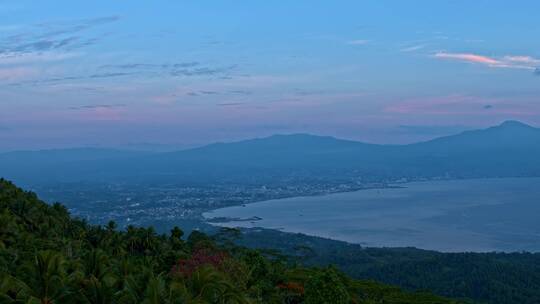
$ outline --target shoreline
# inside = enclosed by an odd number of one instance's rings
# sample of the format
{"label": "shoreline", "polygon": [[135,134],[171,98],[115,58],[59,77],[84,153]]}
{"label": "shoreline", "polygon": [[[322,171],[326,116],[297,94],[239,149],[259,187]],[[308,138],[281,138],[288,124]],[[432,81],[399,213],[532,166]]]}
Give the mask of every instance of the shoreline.
{"label": "shoreline", "polygon": [[300,195],[286,196],[268,199],[257,200],[235,204],[223,207],[211,208],[202,212],[201,213],[201,221],[206,223],[208,218],[204,217],[203,214],[217,210],[227,208],[241,206],[245,207],[252,204],[277,200],[295,198],[303,198],[316,197],[344,193],[350,193],[367,190],[380,189],[400,189],[409,188],[406,186],[400,186],[414,183],[435,182],[446,182],[470,180],[482,180],[489,179],[487,180],[508,179],[517,179],[540,178],[540,176],[510,176],[508,177],[483,177],[461,178],[436,178],[428,179],[422,178],[410,180],[404,182],[396,181],[385,183],[381,182],[381,184],[385,184],[386,186],[365,187],[365,188],[331,192]]}
{"label": "shoreline", "polygon": [[[412,196],[409,201],[395,200],[388,196],[389,203],[411,203],[411,216],[406,215],[396,221],[387,217],[387,206],[381,205],[380,211],[374,208],[374,213],[362,214],[367,224],[354,225],[354,217],[347,219],[342,226],[335,220],[340,211],[328,213],[328,217],[338,224],[321,229],[313,227],[313,222],[325,219],[324,207],[320,208],[321,213],[307,218],[307,223],[302,210],[309,204],[309,200],[293,205],[288,212],[284,201],[276,207],[279,212],[286,212],[282,215],[276,215],[265,218],[260,212],[268,212],[271,207],[267,205],[259,208],[257,212],[232,213],[226,216],[213,214],[214,210],[203,213],[204,222],[214,227],[234,227],[242,229],[268,229],[278,233],[301,234],[308,236],[374,248],[415,248],[449,253],[456,252],[501,252],[508,253],[525,251],[535,253],[540,252],[534,240],[528,241],[535,232],[535,226],[531,226],[521,235],[524,239],[513,242],[507,237],[514,232],[504,230],[501,236],[496,231],[486,231],[480,230],[493,219],[476,222],[474,216],[464,223],[474,222],[476,226],[461,229],[457,223],[437,224],[425,222],[431,218],[465,212],[470,209],[487,208],[494,206],[505,206],[518,203],[518,201],[498,200],[500,193],[494,193],[493,199],[490,198],[490,186],[499,191],[499,187],[506,180],[513,181],[503,190],[503,194],[518,189],[530,187],[529,184],[522,184],[519,180],[530,180],[534,184],[534,177],[487,178],[413,181],[402,184],[351,191],[329,193],[333,195],[377,189],[403,189],[410,188],[407,184],[422,183],[448,182],[440,190],[442,194],[455,192],[453,181],[467,192],[469,187],[480,187],[478,192],[472,192],[469,197],[462,197],[454,193],[449,201],[429,206],[429,199],[438,200],[438,196],[421,198],[424,193],[431,195],[430,189],[422,190],[419,196]],[[378,203],[369,198],[371,194],[357,198],[362,202],[369,202],[370,206]],[[288,197],[283,199],[312,198],[320,195]],[[358,229],[358,231],[347,235],[346,229]],[[459,184],[464,181],[477,181],[477,184]],[[271,203],[282,199],[272,199],[258,202]],[[383,219],[389,220],[388,224],[377,224]],[[408,226],[402,220],[411,221],[412,225]],[[406,210],[409,205],[402,205],[401,210]],[[419,216],[415,214],[417,208],[421,208]],[[232,206],[218,209],[237,208],[239,206]],[[430,246],[429,241],[440,239]],[[263,220],[267,220],[264,225],[257,224]],[[373,234],[366,233],[371,229],[375,229]],[[323,205],[328,201],[322,201],[317,203]],[[351,204],[346,198],[344,204]],[[505,229],[502,223],[498,229]],[[283,216],[282,226],[279,217]],[[482,197],[479,202],[476,197]],[[426,205],[428,209],[422,210]],[[420,197],[420,202],[415,204]],[[380,200],[386,200],[383,196]]]}

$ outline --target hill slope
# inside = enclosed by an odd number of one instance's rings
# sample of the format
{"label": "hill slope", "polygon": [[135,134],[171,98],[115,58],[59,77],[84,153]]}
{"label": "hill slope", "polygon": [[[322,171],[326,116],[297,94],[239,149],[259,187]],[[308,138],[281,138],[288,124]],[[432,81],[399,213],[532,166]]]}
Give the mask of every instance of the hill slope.
{"label": "hill slope", "polygon": [[367,278],[394,285],[410,290],[430,290],[437,294],[454,298],[471,299],[476,303],[509,304],[540,303],[540,253],[499,253],[495,252],[485,253],[466,252],[462,253],[446,253],[410,248],[370,248],[359,245],[300,234],[287,233],[274,230],[256,228],[243,230],[243,237],[239,242],[252,248],[272,248],[296,257],[304,264],[322,266],[332,264],[354,278]]}

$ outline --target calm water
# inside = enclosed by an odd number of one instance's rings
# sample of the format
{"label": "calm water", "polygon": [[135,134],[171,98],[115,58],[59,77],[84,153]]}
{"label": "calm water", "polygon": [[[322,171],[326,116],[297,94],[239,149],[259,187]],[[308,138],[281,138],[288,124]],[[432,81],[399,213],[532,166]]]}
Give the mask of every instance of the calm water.
{"label": "calm water", "polygon": [[505,178],[503,179],[483,179],[448,181],[418,182],[403,185],[407,188],[392,189],[368,190],[311,197],[300,197],[266,201],[242,206],[219,209],[204,214],[206,218],[221,217],[244,219],[258,217],[262,219],[253,221],[234,221],[216,224],[231,227],[260,227],[278,229],[289,232],[297,232],[376,247],[397,247],[407,246],[444,251],[540,251],[540,178]]}

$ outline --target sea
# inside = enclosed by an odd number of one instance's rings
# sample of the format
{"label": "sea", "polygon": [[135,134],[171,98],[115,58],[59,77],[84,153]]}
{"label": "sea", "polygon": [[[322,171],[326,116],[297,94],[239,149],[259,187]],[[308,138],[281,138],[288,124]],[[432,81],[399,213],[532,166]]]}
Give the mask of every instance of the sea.
{"label": "sea", "polygon": [[212,222],[213,225],[230,227],[265,228],[322,237],[360,244],[367,247],[410,247],[447,252],[514,252],[521,251],[540,252],[540,178],[488,178],[474,179],[413,182],[396,185],[390,188],[364,190],[316,196],[295,197],[271,200],[213,210],[203,214],[207,219],[227,217],[228,221]]}

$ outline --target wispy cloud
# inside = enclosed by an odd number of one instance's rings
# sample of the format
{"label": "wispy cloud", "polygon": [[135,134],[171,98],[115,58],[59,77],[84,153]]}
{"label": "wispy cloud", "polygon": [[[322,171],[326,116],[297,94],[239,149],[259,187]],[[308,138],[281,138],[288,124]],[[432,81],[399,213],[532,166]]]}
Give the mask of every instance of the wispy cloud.
{"label": "wispy cloud", "polygon": [[405,47],[399,50],[402,52],[412,52],[417,51],[423,49],[428,45],[425,44],[418,44],[420,45],[416,45]]}
{"label": "wispy cloud", "polygon": [[0,41],[0,54],[9,54],[13,56],[16,54],[23,55],[21,54],[59,51],[70,51],[96,43],[100,39],[95,37],[87,38],[83,37],[79,33],[94,27],[117,21],[121,18],[117,16],[102,17],[61,23],[43,23],[28,27],[24,27],[21,31],[4,37]]}
{"label": "wispy cloud", "polygon": [[99,104],[95,105],[87,105],[75,106],[68,108],[71,110],[79,110],[98,109],[109,109],[126,107],[126,104]]}
{"label": "wispy cloud", "polygon": [[251,95],[252,93],[251,91],[243,90],[229,90],[231,91],[227,91],[232,94],[243,95]]}
{"label": "wispy cloud", "polygon": [[73,115],[76,115],[78,119],[84,120],[97,121],[117,121],[121,120],[126,111],[127,104],[91,104],[89,105],[83,105],[70,107],[69,110],[72,110]]}
{"label": "wispy cloud", "polygon": [[208,67],[190,68],[186,68],[174,69],[170,71],[170,76],[207,76],[222,75],[235,69],[238,65],[228,65],[230,66],[218,67]]}
{"label": "wispy cloud", "polygon": [[539,65],[540,63],[540,59],[537,59],[530,56],[506,56],[502,58],[508,62],[519,63],[529,65]]}
{"label": "wispy cloud", "polygon": [[215,91],[200,91],[201,94],[208,95],[216,95],[220,93],[216,91]]}
{"label": "wispy cloud", "polygon": [[[190,62],[188,63],[166,64],[140,64],[106,65],[99,68],[98,71],[99,72],[75,75],[63,75],[44,77],[29,80],[22,77],[3,77],[0,69],[0,80],[13,80],[7,85],[14,86],[21,86],[30,85],[34,86],[45,85],[55,83],[72,82],[91,79],[120,78],[128,76],[137,77],[183,77],[226,76],[238,66],[234,65],[213,67],[197,66],[201,63]],[[198,92],[198,94],[208,95],[212,92]],[[0,54],[0,65],[2,58]]]}
{"label": "wispy cloud", "polygon": [[0,35],[0,80],[10,85],[37,84],[89,78],[98,78],[116,76],[112,74],[94,74],[87,76],[51,76],[59,70],[51,69],[45,69],[50,67],[50,63],[55,63],[82,55],[78,50],[96,43],[106,34],[95,33],[90,36],[83,32],[97,26],[115,22],[121,18],[117,16],[106,16],[96,18],[77,20],[65,22],[49,22],[10,28],[5,35]]}
{"label": "wispy cloud", "polygon": [[194,97],[198,96],[209,95],[237,95],[241,96],[250,95],[253,93],[251,91],[241,90],[230,90],[226,91],[206,90],[203,90],[199,91],[191,91],[186,93],[186,95]]}
{"label": "wispy cloud", "polygon": [[499,64],[499,61],[495,59],[485,56],[473,54],[461,53],[453,53],[439,52],[434,55],[435,58],[456,60],[474,63],[478,63],[490,65],[495,65]]}
{"label": "wispy cloud", "polygon": [[89,77],[84,77],[83,75],[83,79],[86,78],[94,79],[99,78],[107,78],[124,76],[131,75],[131,73],[112,72],[110,73],[98,73],[87,76]]}
{"label": "wispy cloud", "polygon": [[154,70],[165,69],[165,70],[181,68],[190,68],[195,67],[200,65],[201,63],[194,61],[188,62],[182,62],[169,64],[169,63],[160,64],[148,63],[137,63],[115,64],[110,64],[101,66],[100,68],[105,69],[113,69],[136,70],[145,69]]}
{"label": "wispy cloud", "polygon": [[[56,83],[71,82],[92,79],[116,78],[125,76],[132,75],[132,73],[126,73],[113,72],[109,73],[96,73],[88,75],[59,76],[57,77],[42,78],[37,80],[26,80],[19,78],[20,79],[15,78],[7,79],[8,80],[21,80],[19,81],[15,81],[7,84],[14,87],[27,85],[36,86]],[[37,75],[37,73],[33,73],[32,75]],[[0,80],[2,79],[0,76]]]}
{"label": "wispy cloud", "polygon": [[540,63],[540,60],[530,56],[513,56],[493,57],[481,55],[470,53],[457,53],[439,52],[433,55],[434,58],[448,60],[452,60],[483,65],[494,68],[507,68],[520,69],[535,70]]}
{"label": "wispy cloud", "polygon": [[244,104],[245,103],[237,102],[233,102],[229,103],[222,103],[216,104],[219,106],[239,106]]}
{"label": "wispy cloud", "polygon": [[151,63],[133,63],[110,65],[105,65],[100,67],[101,69],[116,70],[128,70],[134,73],[142,74],[155,73],[178,77],[179,76],[213,76],[218,75],[223,76],[227,76],[229,72],[237,68],[236,64],[224,66],[219,66],[215,67],[205,66],[201,63],[196,61],[190,61],[186,62],[157,64]]}
{"label": "wispy cloud", "polygon": [[0,53],[0,65],[12,65],[28,63],[42,62],[46,62],[59,61],[71,58],[78,56],[78,53],[70,53],[48,52],[34,52],[30,53],[18,52],[8,52],[4,53]]}
{"label": "wispy cloud", "polygon": [[351,40],[347,41],[347,44],[352,45],[365,45],[370,43],[370,40],[358,39],[354,40]]}
{"label": "wispy cloud", "polygon": [[72,34],[80,32],[98,26],[106,24],[115,22],[120,20],[120,16],[104,16],[100,17],[64,22],[46,22],[36,25],[40,28],[44,29],[44,31],[34,36],[39,39],[44,39],[56,37],[64,35]]}

